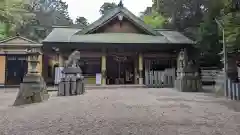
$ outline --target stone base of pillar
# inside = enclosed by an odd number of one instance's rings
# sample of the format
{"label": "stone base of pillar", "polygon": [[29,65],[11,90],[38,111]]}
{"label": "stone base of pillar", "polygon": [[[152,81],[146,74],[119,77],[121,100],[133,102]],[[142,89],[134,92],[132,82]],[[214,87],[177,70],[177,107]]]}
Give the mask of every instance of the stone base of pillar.
{"label": "stone base of pillar", "polygon": [[102,78],[102,83],[100,84],[104,86],[105,84],[106,86],[106,78]]}
{"label": "stone base of pillar", "polygon": [[[176,80],[175,81],[175,88],[180,91],[183,92],[198,92],[202,90],[201,80],[199,76],[196,76],[191,73],[187,72],[181,72],[179,73],[178,71],[178,75]],[[190,75],[191,74],[193,75]]]}
{"label": "stone base of pillar", "polygon": [[143,85],[143,78],[139,78],[139,84],[142,85]]}

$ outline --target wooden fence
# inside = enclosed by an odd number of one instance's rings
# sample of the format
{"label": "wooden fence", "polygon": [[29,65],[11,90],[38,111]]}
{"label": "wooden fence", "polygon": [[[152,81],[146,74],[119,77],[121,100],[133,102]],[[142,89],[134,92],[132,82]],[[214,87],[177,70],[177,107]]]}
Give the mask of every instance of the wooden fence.
{"label": "wooden fence", "polygon": [[169,87],[174,87],[175,77],[175,69],[167,69],[163,71],[145,71],[145,85],[148,87],[156,88]]}

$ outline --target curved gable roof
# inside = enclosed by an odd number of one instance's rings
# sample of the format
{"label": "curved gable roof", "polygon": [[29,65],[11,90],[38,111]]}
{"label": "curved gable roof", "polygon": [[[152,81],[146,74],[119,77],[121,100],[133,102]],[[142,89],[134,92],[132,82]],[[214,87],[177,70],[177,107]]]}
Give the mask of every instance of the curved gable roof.
{"label": "curved gable roof", "polygon": [[[106,14],[101,17],[96,21],[85,28],[81,29],[73,28],[54,28],[52,32],[47,36],[43,42],[65,42],[94,43],[92,42],[99,43],[144,43],[175,44],[195,44],[195,42],[194,42],[182,34],[176,31],[168,30],[156,30],[149,26],[144,23],[140,18],[136,16],[123,6],[119,6],[111,10]],[[149,34],[149,35],[140,34],[128,33],[103,33],[91,34],[93,31],[103,26],[108,23],[112,20],[116,18],[120,14],[139,28]],[[134,37],[130,39],[129,36],[130,36]]]}
{"label": "curved gable roof", "polygon": [[158,33],[152,28],[144,23],[140,18],[136,16],[127,9],[125,7],[119,6],[110,11],[106,14],[101,17],[97,20],[81,31],[80,31],[75,34],[88,34],[97,29],[108,23],[115,18],[120,14],[122,15],[130,21],[135,25],[141,29],[143,30],[150,35],[157,35]]}

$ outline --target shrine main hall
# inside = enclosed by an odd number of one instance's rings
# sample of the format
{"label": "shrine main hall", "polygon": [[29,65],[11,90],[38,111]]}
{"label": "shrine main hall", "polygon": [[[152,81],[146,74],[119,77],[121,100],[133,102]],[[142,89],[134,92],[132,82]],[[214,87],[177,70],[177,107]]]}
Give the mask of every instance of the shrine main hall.
{"label": "shrine main hall", "polygon": [[[75,50],[79,50],[81,54],[80,66],[81,68],[87,84],[108,85],[119,85],[138,84],[143,85],[147,83],[156,81],[167,75],[172,77],[172,82],[175,79],[177,67],[177,61],[180,50],[186,49],[190,58],[193,47],[194,42],[177,31],[160,29],[154,29],[143,22],[143,20],[136,16],[123,6],[121,4],[110,11],[91,24],[82,29],[74,27],[58,26],[54,27],[51,33],[43,40],[41,44],[22,38],[20,39],[30,42],[30,46],[38,47],[43,52],[40,58],[39,71],[43,76],[48,85],[56,84],[61,76],[61,69],[64,65],[64,61],[67,60],[69,55]],[[3,68],[0,79],[1,84],[6,84],[6,80],[14,80],[14,73],[11,78],[9,76],[13,71],[14,66],[6,66],[8,62],[7,55],[9,54],[3,53],[1,56],[1,68]],[[12,46],[14,44],[5,45],[13,39],[3,41],[0,44],[2,48],[14,49],[18,45]],[[27,70],[27,66],[26,62],[23,63],[18,65],[25,68],[17,68],[15,72],[20,72],[22,77]],[[12,69],[9,74],[5,73],[8,67]],[[18,83],[20,83],[21,78],[18,77]],[[12,51],[11,56],[16,53]],[[14,59],[16,65],[17,59]],[[27,59],[22,59],[23,61]]]}
{"label": "shrine main hall", "polygon": [[84,29],[80,29],[68,27],[55,27],[43,42],[44,63],[43,66],[43,75],[46,81],[54,83],[54,79],[56,82],[56,67],[60,67],[64,66],[64,62],[74,50],[79,50],[81,53],[81,67],[87,84],[100,84],[104,85],[117,84],[143,84],[147,81],[146,78],[147,74],[152,71],[163,71],[167,69],[171,69],[176,70],[177,66],[177,59],[179,51],[185,48],[189,50],[193,47],[194,42],[177,31],[168,30],[154,29],[143,22],[143,20],[136,16],[122,5],[119,5],[85,28]]}

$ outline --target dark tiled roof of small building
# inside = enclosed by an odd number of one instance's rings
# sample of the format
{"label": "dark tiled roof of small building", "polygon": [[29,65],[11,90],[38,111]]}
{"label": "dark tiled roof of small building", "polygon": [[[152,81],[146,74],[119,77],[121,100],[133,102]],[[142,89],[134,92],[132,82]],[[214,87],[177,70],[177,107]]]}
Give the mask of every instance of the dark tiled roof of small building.
{"label": "dark tiled roof of small building", "polygon": [[42,41],[45,42],[68,42],[71,37],[76,33],[82,29],[70,28],[54,28],[50,34]]}
{"label": "dark tiled roof of small building", "polygon": [[170,41],[172,42],[170,43],[177,43],[182,44],[180,43],[187,44],[195,44],[195,42],[190,39],[179,32],[178,31],[166,30],[158,30],[156,31],[165,37]]}

